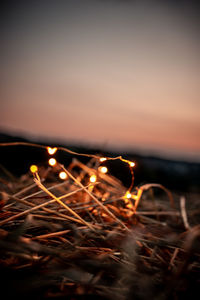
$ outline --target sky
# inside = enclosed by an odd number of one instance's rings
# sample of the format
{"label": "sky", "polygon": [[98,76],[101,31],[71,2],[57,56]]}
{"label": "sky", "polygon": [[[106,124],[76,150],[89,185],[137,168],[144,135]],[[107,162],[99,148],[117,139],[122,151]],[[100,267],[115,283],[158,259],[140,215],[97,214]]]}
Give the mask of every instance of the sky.
{"label": "sky", "polygon": [[102,149],[132,150],[141,152],[200,161],[200,70],[199,49],[200,43],[198,10],[196,1],[146,1],[116,0],[16,1],[7,0],[3,3],[1,11],[0,84],[1,91],[0,104],[0,132],[21,134],[28,137],[53,139],[91,146],[98,146]]}

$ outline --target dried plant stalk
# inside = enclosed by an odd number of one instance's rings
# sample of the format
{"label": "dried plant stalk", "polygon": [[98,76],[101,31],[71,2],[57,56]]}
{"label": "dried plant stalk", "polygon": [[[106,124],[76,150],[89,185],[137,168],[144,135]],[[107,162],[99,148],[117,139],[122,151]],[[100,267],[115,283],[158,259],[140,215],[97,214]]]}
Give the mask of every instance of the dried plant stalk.
{"label": "dried plant stalk", "polygon": [[63,169],[71,179],[75,182],[88,193],[88,194],[99,206],[100,207],[101,207],[103,211],[107,214],[114,220],[124,228],[128,231],[130,231],[128,227],[115,216],[112,212],[97,199],[94,195],[81,184],[81,182],[77,181],[77,179],[63,166],[61,166]]}
{"label": "dried plant stalk", "polygon": [[[42,181],[39,181],[36,177],[34,180],[39,187],[46,193],[50,196],[58,203],[62,206],[73,215],[82,222],[82,224],[86,225],[88,228],[94,231],[95,231],[94,227],[89,223],[87,222],[83,219],[74,211],[64,203],[52,193],[40,182]],[[85,191],[86,188],[82,186],[82,187]]]}
{"label": "dried plant stalk", "polygon": [[[98,169],[100,162],[98,156],[87,155],[92,159],[85,165],[75,160],[66,169],[58,164],[50,169],[47,176],[35,174],[35,184],[29,174],[23,175],[23,181],[19,178],[17,182],[19,192],[12,195],[12,190],[5,183],[0,200],[0,267],[3,275],[1,279],[1,293],[7,295],[8,299],[20,298],[39,299],[99,299],[103,300],[160,299],[190,299],[192,294],[199,294],[200,266],[200,225],[198,196],[194,206],[188,201],[186,209],[185,200],[177,195],[173,197],[166,188],[158,184],[145,184],[132,192],[121,184],[119,180],[108,174],[101,174]],[[153,188],[160,188],[166,192],[170,201],[168,201],[160,195],[154,198],[154,205],[148,193],[144,195],[144,191]],[[62,169],[67,173],[68,179],[62,183],[58,183],[58,172]],[[96,174],[98,182],[88,184],[90,174]],[[41,182],[45,178],[45,183]]]}

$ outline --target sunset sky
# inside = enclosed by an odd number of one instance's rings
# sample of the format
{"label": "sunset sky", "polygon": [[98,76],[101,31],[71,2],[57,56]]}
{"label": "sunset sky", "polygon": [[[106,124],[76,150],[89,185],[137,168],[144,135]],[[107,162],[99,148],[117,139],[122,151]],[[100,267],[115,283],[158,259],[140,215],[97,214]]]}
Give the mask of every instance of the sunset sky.
{"label": "sunset sky", "polygon": [[1,51],[0,85],[1,89],[0,114],[0,132],[15,133],[36,138],[43,137],[92,146],[97,145],[103,148],[133,150],[200,161],[200,65],[199,61],[200,46],[199,24],[196,1],[135,1],[99,0],[39,1],[6,1],[1,12]]}

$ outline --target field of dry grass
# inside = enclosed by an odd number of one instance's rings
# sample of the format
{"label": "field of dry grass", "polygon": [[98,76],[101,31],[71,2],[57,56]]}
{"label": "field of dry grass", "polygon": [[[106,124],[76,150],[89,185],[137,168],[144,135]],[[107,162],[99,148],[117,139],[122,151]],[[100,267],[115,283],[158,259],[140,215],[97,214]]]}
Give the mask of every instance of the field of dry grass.
{"label": "field of dry grass", "polygon": [[[57,162],[53,165],[32,167],[30,171],[18,178],[5,171],[0,178],[0,250],[1,286],[2,292],[6,295],[4,299],[14,299],[14,297],[34,299],[114,299],[118,300],[139,299],[187,299],[198,294],[200,290],[200,217],[199,194],[184,194],[171,192],[162,185],[156,184],[134,185],[134,163],[121,157],[113,158],[105,158],[94,155],[85,155],[89,158],[87,163],[82,163],[76,153],[71,153],[73,158],[71,164],[66,168]],[[130,188],[125,187],[120,180],[110,174],[109,169],[102,169],[108,160],[119,159],[129,167],[132,178]],[[58,176],[61,172],[65,173],[64,178]],[[53,158],[53,154],[49,154],[49,158]]]}

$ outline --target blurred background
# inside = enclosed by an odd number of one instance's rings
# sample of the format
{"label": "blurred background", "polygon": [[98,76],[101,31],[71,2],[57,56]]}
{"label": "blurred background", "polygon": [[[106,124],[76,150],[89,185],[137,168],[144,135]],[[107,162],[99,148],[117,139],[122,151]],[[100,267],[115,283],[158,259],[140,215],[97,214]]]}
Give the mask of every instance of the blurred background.
{"label": "blurred background", "polygon": [[200,87],[199,48],[200,44],[198,6],[198,1],[175,0],[155,1],[84,0],[48,1],[12,1],[8,0],[1,3],[1,50],[0,86],[1,90],[0,113],[0,130],[2,134],[15,135],[37,141],[47,141],[100,149],[104,151],[120,151],[193,162],[200,162],[200,122],[199,113],[200,109],[199,92]]}
{"label": "blurred background", "polygon": [[200,87],[199,48],[199,22],[196,1],[123,1],[111,0],[21,1],[7,1],[2,2],[1,17],[1,81],[0,126],[1,132],[17,133],[27,137],[56,139],[61,141],[100,147],[106,149],[125,149],[192,160],[200,160],[200,122],[199,113],[200,109],[199,92]]}

